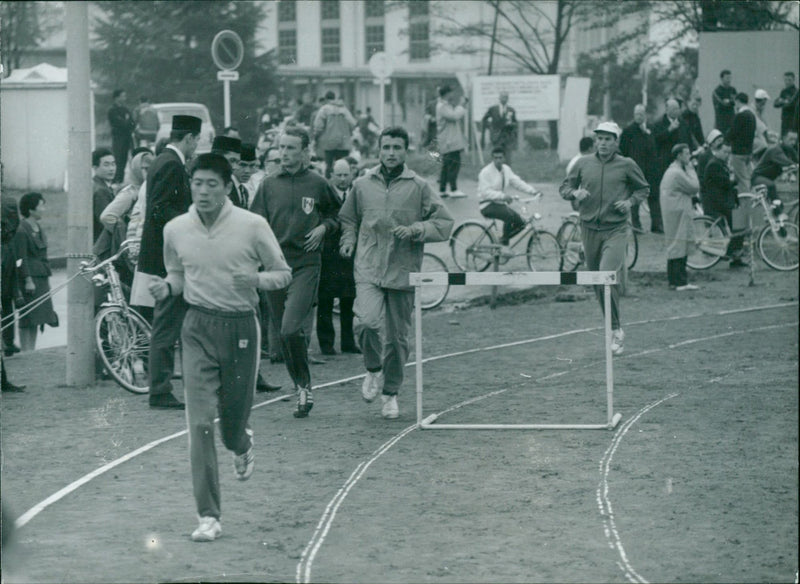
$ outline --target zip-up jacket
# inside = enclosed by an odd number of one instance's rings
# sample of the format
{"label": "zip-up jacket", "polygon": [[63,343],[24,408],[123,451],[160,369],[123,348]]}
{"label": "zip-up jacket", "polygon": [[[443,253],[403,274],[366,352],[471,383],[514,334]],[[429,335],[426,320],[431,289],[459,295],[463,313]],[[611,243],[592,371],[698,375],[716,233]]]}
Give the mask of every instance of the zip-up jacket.
{"label": "zip-up jacket", "polygon": [[649,195],[649,185],[638,165],[631,159],[615,153],[604,163],[597,154],[580,158],[576,163],[561,185],[559,191],[563,199],[575,201],[574,191],[580,188],[586,189],[590,194],[577,205],[583,227],[598,231],[611,230],[625,223],[628,218],[628,213],[617,210],[614,206],[615,202],[632,198],[642,202]]}
{"label": "zip-up jacket", "polygon": [[[406,167],[399,176],[391,180],[388,186],[377,165],[356,181],[339,214],[342,230],[341,247],[356,245],[354,272],[355,282],[371,283],[384,288],[407,290],[411,288],[409,284],[409,273],[420,271],[425,242],[445,241],[449,238],[454,222],[453,218],[439,197],[425,180]],[[398,239],[391,232],[396,226],[410,226],[414,236],[405,240]]]}
{"label": "zip-up jacket", "polygon": [[266,218],[278,241],[288,264],[294,269],[301,266],[321,264],[321,247],[312,252],[305,252],[306,234],[321,224],[326,225],[326,235],[334,233],[340,228],[337,216],[340,205],[331,185],[323,177],[305,167],[293,175],[283,170],[274,176],[266,177],[261,183],[249,210]]}

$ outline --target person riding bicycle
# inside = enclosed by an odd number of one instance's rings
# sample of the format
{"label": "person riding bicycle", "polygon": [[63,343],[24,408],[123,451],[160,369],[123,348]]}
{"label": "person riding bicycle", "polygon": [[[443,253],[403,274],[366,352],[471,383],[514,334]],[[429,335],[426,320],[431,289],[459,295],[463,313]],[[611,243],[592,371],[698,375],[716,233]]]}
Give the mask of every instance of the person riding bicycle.
{"label": "person riding bicycle", "polygon": [[509,203],[515,198],[504,192],[508,185],[530,195],[535,195],[541,192],[523,181],[505,162],[505,154],[503,148],[498,146],[492,149],[492,161],[479,172],[478,182],[479,209],[483,216],[492,219],[497,219],[503,222],[503,229],[501,240],[505,253],[511,254],[507,247],[511,238],[523,230],[526,223],[519,213],[510,207]]}
{"label": "person riding bicycle", "polygon": [[798,160],[797,154],[798,132],[792,128],[785,132],[780,142],[768,147],[754,169],[751,181],[751,185],[766,185],[767,193],[776,215],[780,215],[783,206],[775,185],[776,179],[785,171],[797,166]]}

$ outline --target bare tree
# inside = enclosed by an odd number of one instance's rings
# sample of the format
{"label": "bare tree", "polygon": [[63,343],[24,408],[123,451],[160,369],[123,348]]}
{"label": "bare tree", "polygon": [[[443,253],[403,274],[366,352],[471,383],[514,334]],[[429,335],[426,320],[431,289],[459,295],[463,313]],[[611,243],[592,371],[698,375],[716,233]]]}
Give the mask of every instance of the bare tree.
{"label": "bare tree", "polygon": [[32,1],[25,1],[13,2],[0,2],[0,47],[2,54],[2,64],[6,75],[21,66],[22,59],[25,53],[39,46],[52,32],[55,27],[53,13],[58,3],[51,3]]}

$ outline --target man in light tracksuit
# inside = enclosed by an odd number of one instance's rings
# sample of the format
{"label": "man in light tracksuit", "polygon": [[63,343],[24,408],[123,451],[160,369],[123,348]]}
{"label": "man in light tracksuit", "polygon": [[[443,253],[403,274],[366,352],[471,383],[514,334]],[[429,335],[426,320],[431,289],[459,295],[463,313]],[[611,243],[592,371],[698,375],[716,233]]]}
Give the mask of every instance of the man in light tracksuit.
{"label": "man in light tracksuit", "polygon": [[228,197],[231,184],[231,167],[224,157],[217,154],[203,154],[196,159],[191,178],[192,203],[188,212],[169,221],[164,228],[164,262],[167,278],[154,277],[149,284],[149,292],[159,301],[181,294],[188,306],[181,330],[184,380],[193,488],[200,524],[192,534],[193,541],[212,541],[221,535],[221,501],[214,433],[214,419],[218,414],[223,444],[234,453],[235,477],[247,481],[254,469],[253,434],[249,421],[260,358],[260,330],[256,308],[258,301],[257,289],[272,290],[286,287],[291,279],[291,273],[272,230],[262,217],[234,206]]}
{"label": "man in light tracksuit", "polygon": [[[615,122],[601,122],[595,130],[596,140],[596,151],[595,155],[580,157],[560,187],[561,197],[575,203],[580,214],[581,229],[587,269],[593,271],[617,271],[618,277],[624,266],[627,244],[628,220],[631,208],[636,201],[642,202],[649,194],[649,185],[642,171],[634,161],[617,153],[621,130]],[[620,327],[618,286],[611,286],[612,353],[619,355],[623,352],[624,331]],[[603,286],[594,286],[596,296],[604,310]]]}
{"label": "man in light tracksuit", "polygon": [[[403,379],[403,370],[408,357],[408,331],[411,323],[414,294],[409,282],[409,273],[420,271],[425,242],[444,241],[449,238],[453,225],[453,218],[428,183],[405,165],[409,139],[406,131],[398,126],[383,129],[378,141],[380,164],[355,182],[339,213],[342,229],[339,253],[348,258],[355,252],[354,276],[356,284],[355,317],[355,332],[362,350],[367,374],[362,385],[362,397],[369,403],[382,392],[382,416],[389,419],[399,417],[397,394]],[[381,329],[385,336],[381,342]]]}

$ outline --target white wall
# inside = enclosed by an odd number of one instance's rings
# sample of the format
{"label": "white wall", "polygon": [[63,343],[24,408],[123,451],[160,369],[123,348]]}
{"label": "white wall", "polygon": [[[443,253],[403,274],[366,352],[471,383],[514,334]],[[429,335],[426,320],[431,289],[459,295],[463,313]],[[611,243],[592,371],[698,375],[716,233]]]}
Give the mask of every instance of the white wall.
{"label": "white wall", "polygon": [[68,126],[67,117],[67,97],[66,86],[56,87],[24,88],[2,86],[1,108],[3,185],[9,188],[28,190],[63,190],[67,163]]}

